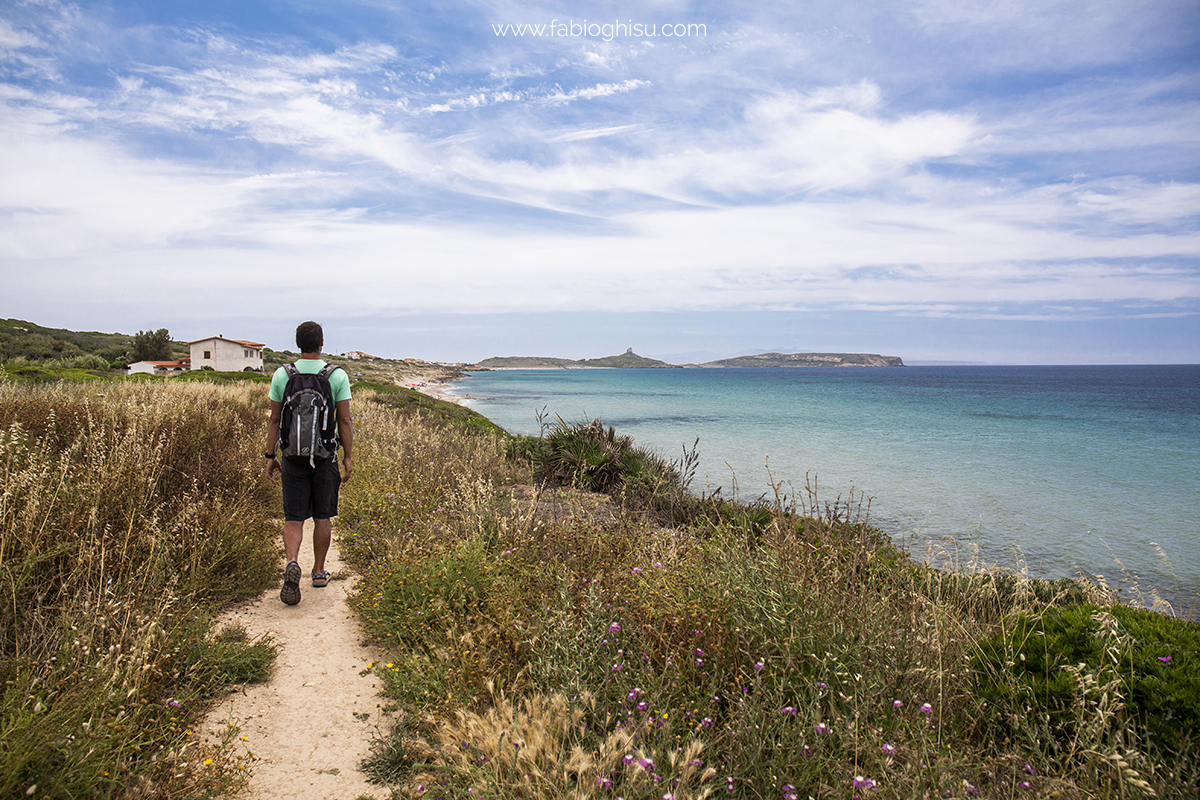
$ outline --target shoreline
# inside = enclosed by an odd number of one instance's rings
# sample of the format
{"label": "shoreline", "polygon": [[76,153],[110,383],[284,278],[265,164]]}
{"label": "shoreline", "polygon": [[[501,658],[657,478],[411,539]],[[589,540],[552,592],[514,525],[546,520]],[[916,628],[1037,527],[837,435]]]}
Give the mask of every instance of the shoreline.
{"label": "shoreline", "polygon": [[465,407],[469,407],[469,402],[472,398],[454,393],[445,387],[469,374],[457,369],[438,368],[440,369],[415,376],[414,379],[402,384],[405,388],[412,389],[435,399]]}
{"label": "shoreline", "polygon": [[[1160,600],[1166,600],[1175,613],[1190,617],[1200,605],[1200,584],[1174,575],[1168,576],[1159,575],[1145,563],[1129,564],[1128,559],[1115,565],[1108,560],[1081,561],[1078,555],[1064,554],[1060,569],[1043,570],[1043,557],[1035,558],[1022,553],[1019,563],[1009,563],[1012,549],[994,544],[990,547],[984,546],[970,558],[964,550],[963,556],[990,571],[997,569],[1049,580],[1064,577],[1099,582],[1118,592],[1123,604],[1152,607]],[[917,531],[887,517],[871,520],[882,532],[916,559],[942,569],[950,567],[943,558],[937,557],[938,544],[946,545],[939,537],[914,535]],[[472,409],[480,399],[451,391],[449,384],[471,373],[460,373],[446,379],[417,389],[428,396]],[[974,537],[969,534],[951,537],[959,546],[974,543]],[[489,370],[501,373],[507,369]]]}
{"label": "shoreline", "polygon": [[469,402],[472,398],[450,392],[441,385],[428,383],[424,385],[411,385],[407,387],[438,400],[449,402],[465,407],[469,407]]}

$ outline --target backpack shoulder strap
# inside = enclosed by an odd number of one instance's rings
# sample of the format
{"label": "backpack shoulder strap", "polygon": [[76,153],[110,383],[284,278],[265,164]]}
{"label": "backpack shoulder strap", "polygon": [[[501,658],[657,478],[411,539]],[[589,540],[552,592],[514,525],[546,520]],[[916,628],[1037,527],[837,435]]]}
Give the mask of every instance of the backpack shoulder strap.
{"label": "backpack shoulder strap", "polygon": [[319,374],[327,380],[333,371],[340,368],[338,364],[327,363],[321,370]]}
{"label": "backpack shoulder strap", "polygon": [[298,369],[295,363],[287,363],[285,367],[286,372],[289,378],[298,374]]}

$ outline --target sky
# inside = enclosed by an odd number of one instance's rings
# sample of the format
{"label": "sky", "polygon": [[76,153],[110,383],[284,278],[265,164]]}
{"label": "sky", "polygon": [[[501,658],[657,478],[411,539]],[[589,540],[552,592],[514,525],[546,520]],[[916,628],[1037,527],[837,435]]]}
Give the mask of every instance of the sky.
{"label": "sky", "polygon": [[678,363],[773,350],[874,352],[916,362],[1043,363],[1199,363],[1200,355],[1200,5],[1193,0],[955,0],[573,3],[215,0],[72,2],[0,0],[0,315],[54,327],[129,333],[166,327],[182,341],[218,334],[293,350],[295,324],[314,318],[326,327],[326,350],[464,362],[505,354],[594,358],[626,350]]}

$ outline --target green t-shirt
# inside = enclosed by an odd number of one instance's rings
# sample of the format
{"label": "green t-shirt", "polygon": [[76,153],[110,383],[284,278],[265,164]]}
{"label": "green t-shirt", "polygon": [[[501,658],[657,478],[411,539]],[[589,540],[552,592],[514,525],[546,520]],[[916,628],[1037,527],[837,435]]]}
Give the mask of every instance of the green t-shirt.
{"label": "green t-shirt", "polygon": [[[335,403],[351,399],[351,392],[349,378],[345,370],[340,368],[332,371],[329,378],[332,396]],[[272,401],[282,402],[288,379],[286,367],[279,367],[273,375],[269,396]],[[298,359],[295,363],[299,372],[303,374],[317,374],[327,363],[321,359]]]}

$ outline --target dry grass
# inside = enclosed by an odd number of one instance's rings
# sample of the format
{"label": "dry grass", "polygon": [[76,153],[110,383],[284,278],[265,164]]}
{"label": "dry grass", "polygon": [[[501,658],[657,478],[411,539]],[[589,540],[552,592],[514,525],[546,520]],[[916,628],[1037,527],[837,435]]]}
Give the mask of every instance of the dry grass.
{"label": "dry grass", "polygon": [[221,658],[244,655],[230,646],[215,646],[209,611],[221,601],[256,593],[274,576],[275,496],[257,470],[265,409],[258,387],[121,382],[29,386],[0,380],[0,670],[5,680],[2,710],[4,747],[0,749],[0,794],[11,796],[29,789],[39,797],[198,796],[219,785],[218,756],[197,754],[187,727],[207,693],[225,678]]}

